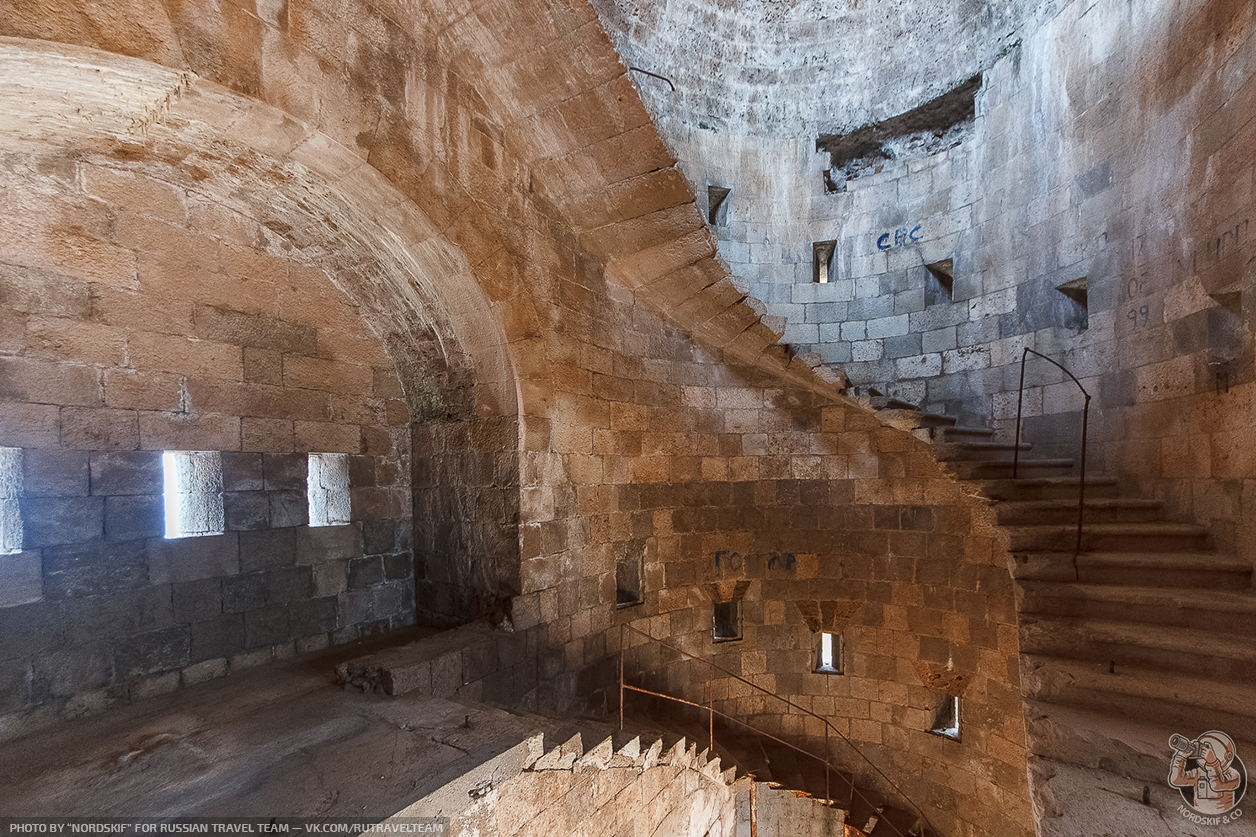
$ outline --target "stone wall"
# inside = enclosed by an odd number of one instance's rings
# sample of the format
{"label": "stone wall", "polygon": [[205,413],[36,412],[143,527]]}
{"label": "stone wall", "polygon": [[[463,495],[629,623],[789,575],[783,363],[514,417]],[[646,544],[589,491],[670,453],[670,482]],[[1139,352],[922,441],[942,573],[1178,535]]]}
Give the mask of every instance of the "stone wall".
{"label": "stone wall", "polygon": [[[409,623],[414,613],[409,486],[408,410],[392,363],[346,299],[321,270],[272,253],[262,224],[126,165],[47,153],[6,156],[3,171],[3,251],[0,255],[0,309],[6,341],[0,353],[0,443],[22,451],[19,487],[21,552],[0,556],[4,725],[30,722],[29,714],[83,713],[125,697],[148,694]],[[222,473],[210,490],[221,511],[207,536],[167,538],[162,455],[165,450],[218,452]],[[346,454],[351,520],[336,526],[308,526],[306,451]]]}
{"label": "stone wall", "polygon": [[[815,108],[809,136],[765,129],[751,119],[695,125],[682,101],[642,85],[662,130],[700,194],[708,184],[732,190],[716,227],[721,253],[792,347],[840,367],[860,389],[870,388],[1013,435],[1023,348],[1030,348],[1066,364],[1091,395],[1089,467],[1118,476],[1134,490],[1166,499],[1179,516],[1212,525],[1220,548],[1255,558],[1248,544],[1252,464],[1238,440],[1254,425],[1249,395],[1253,374],[1250,292],[1252,162],[1244,152],[1255,60],[1250,9],[1242,3],[1212,2],[1194,6],[1149,0],[1132,7],[1115,3],[1064,3],[1058,13],[1025,18],[999,54],[969,55],[967,69],[983,76],[971,130],[952,148],[917,159],[905,154],[828,192],[821,176],[829,161],[813,152],[816,139],[882,121],[890,114],[870,103],[841,118]],[[1030,357],[1024,403],[1027,437],[1042,455],[1077,457],[1083,395],[1063,372]],[[832,286],[813,283],[811,242],[837,240]],[[634,55],[648,48],[621,13],[604,11],[622,48]],[[896,79],[875,77],[900,114],[923,103],[934,90],[905,95]],[[948,300],[925,265],[951,258],[954,279]],[[774,89],[767,77],[758,85],[746,80],[739,96],[749,101]],[[1199,60],[1182,60],[1185,41]]]}
{"label": "stone wall", "polygon": [[[935,743],[915,736],[925,696],[911,680],[917,662],[972,664],[972,699],[985,708],[969,741],[930,755],[954,776],[945,810],[993,811],[1006,800],[979,799],[1002,761],[1023,757],[1015,713],[1002,704],[1000,687],[1015,681],[1015,642],[997,628],[1012,606],[1004,559],[973,514],[981,508],[940,475],[923,445],[842,399],[811,364],[787,351],[715,254],[714,240],[591,9],[583,3],[482,3],[458,12],[432,5],[289,5],[240,15],[235,5],[194,4],[174,10],[138,0],[111,23],[129,32],[169,26],[163,38],[109,40],[110,27],[71,27],[74,18],[25,6],[4,32],[113,49],[125,41],[147,61],[189,65],[200,78],[183,83],[170,68],[72,48],[0,43],[42,84],[64,83],[64,95],[43,108],[121,91],[144,118],[142,133],[112,99],[81,121],[73,107],[53,115],[22,110],[17,96],[0,133],[13,146],[35,130],[79,155],[101,154],[176,171],[185,184],[262,222],[265,246],[326,267],[380,347],[388,345],[409,418],[419,422],[414,471],[419,613],[440,625],[491,611],[509,641],[459,673],[486,699],[558,711],[605,711],[615,704],[616,619],[677,624],[658,633],[707,645],[694,597],[705,597],[714,552],[799,554],[812,578],[861,589],[879,606],[866,612],[869,637],[886,624],[896,650],[864,659],[860,688],[886,691],[857,733],[908,765]],[[750,573],[748,627],[770,626],[737,647],[748,658],[807,639],[784,609],[795,588],[772,590]],[[616,563],[641,558],[645,604],[616,609]],[[404,480],[371,496],[405,501]],[[908,791],[932,798],[932,784],[912,777]],[[97,68],[108,75],[109,91],[90,87]],[[410,436],[401,428],[387,431],[398,451]],[[909,709],[885,717],[885,707],[905,696]],[[1030,827],[1016,807],[1010,829]],[[784,682],[812,700],[805,682]]]}

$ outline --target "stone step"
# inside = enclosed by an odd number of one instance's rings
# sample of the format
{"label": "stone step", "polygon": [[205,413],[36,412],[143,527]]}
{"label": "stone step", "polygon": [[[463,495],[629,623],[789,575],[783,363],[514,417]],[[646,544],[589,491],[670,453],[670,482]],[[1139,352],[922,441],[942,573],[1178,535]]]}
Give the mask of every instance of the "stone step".
{"label": "stone step", "polygon": [[996,431],[992,429],[980,427],[954,425],[941,429],[942,439],[949,441],[964,441],[993,438]]}
{"label": "stone step", "polygon": [[[1004,480],[1012,478],[1013,464],[1010,459],[1006,461],[947,461],[944,466],[958,479],[967,480]],[[1029,459],[1019,462],[1018,476],[1026,478],[1039,478],[1051,476],[1065,476],[1073,471],[1074,459]]]}
{"label": "stone step", "polygon": [[879,822],[879,814],[885,806],[885,800],[879,793],[863,788],[859,788],[854,797],[847,822],[861,833],[869,835]]}
{"label": "stone step", "polygon": [[[1080,548],[1085,552],[1133,551],[1137,552],[1178,551],[1187,552],[1207,549],[1211,533],[1207,528],[1192,524],[1156,522],[1140,523],[1084,524]],[[1013,552],[1060,552],[1074,549],[1077,539],[1077,526],[1057,524],[1040,526],[1002,526],[1003,531],[1009,536],[1009,550]]]}
{"label": "stone step", "polygon": [[[973,440],[955,441],[948,438],[937,446],[937,459],[944,462],[971,461],[994,462],[1011,462],[1017,447],[1014,443],[989,440]],[[1019,446],[1022,456],[1022,465],[1030,461],[1023,456],[1033,448],[1029,444],[1023,443]]]}
{"label": "stone step", "polygon": [[1256,646],[1249,638],[1172,626],[1164,626],[1113,620],[1054,617],[1042,619],[1025,613],[1021,619],[1020,637],[1022,653],[1065,660],[1088,661],[1107,665],[1109,670],[1122,671],[1126,667],[1157,669],[1170,673],[1251,685],[1256,683]]}
{"label": "stone step", "polygon": [[[1022,501],[1068,499],[1076,501],[1081,480],[1071,476],[1029,477],[1015,479],[986,479],[981,482],[982,493],[989,499],[997,501]],[[1118,482],[1113,478],[1098,476],[1087,476],[1086,482],[1086,499],[1112,498],[1119,496]]]}
{"label": "stone step", "polygon": [[1020,580],[1057,581],[1101,585],[1241,590],[1251,586],[1253,569],[1250,564],[1238,558],[1206,552],[1086,552],[1076,556],[1070,551],[1057,552],[1023,552],[1014,554],[1013,576]]}
{"label": "stone step", "polygon": [[1179,589],[1160,587],[1132,587],[1070,583],[1024,581],[1019,584],[1021,592],[1020,613],[1025,614],[1059,616],[1088,619],[1108,619],[1168,626],[1175,626],[1232,635],[1256,636],[1256,590],[1219,590]]}
{"label": "stone step", "polygon": [[[1075,524],[1078,516],[1078,503],[1076,497],[1067,499],[1008,501],[997,503],[996,516],[1000,526],[1058,524]],[[1159,500],[1134,499],[1117,497],[1087,497],[1084,504],[1083,517],[1084,524],[1143,522],[1159,521],[1163,506]]]}
{"label": "stone step", "polygon": [[[1026,716],[1032,734],[1048,741],[1065,736],[1066,722],[1078,723],[1077,733],[1094,744],[1105,731],[1110,739],[1125,742],[1125,747],[1111,746],[1109,766],[1120,754],[1156,754],[1167,769],[1169,735],[1178,732],[1192,738],[1210,729],[1220,729],[1238,740],[1247,739],[1254,743],[1248,752],[1256,752],[1256,714],[1250,685],[1222,682],[1185,674],[1166,675],[1164,671],[1119,666],[1114,674],[1104,665],[1026,655],[1022,659],[1022,686],[1027,697]],[[1055,748],[1035,753],[1081,764],[1078,753],[1067,748],[1074,745],[1056,742]],[[1119,771],[1132,776],[1140,763],[1146,767],[1145,760],[1136,756]],[[1045,715],[1059,728],[1052,732],[1034,721]],[[1069,707],[1071,712],[1046,707]]]}
{"label": "stone step", "polygon": [[764,742],[763,747],[766,754],[773,781],[788,789],[809,793],[800,760],[806,758],[792,749],[769,739]]}
{"label": "stone step", "polygon": [[884,805],[879,812],[877,823],[869,833],[869,837],[903,837],[912,833],[919,821],[919,817],[912,811],[891,805]]}

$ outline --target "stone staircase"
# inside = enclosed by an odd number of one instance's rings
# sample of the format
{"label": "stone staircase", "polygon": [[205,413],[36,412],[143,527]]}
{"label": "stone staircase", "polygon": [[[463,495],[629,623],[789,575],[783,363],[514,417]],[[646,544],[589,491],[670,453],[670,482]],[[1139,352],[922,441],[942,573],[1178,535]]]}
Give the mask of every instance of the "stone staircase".
{"label": "stone staircase", "polygon": [[[823,763],[769,737],[721,719],[715,719],[713,753],[724,764],[730,764],[759,783],[791,792],[794,796],[834,810],[840,817],[848,837],[938,837],[933,831],[925,827],[916,813],[859,784],[852,773],[826,769]],[[710,736],[705,721],[698,719],[685,720],[673,712],[661,710],[650,713],[646,722],[670,735],[698,741],[700,747],[706,746]]]}
{"label": "stone staircase", "polygon": [[[973,483],[992,505],[1014,561],[1028,735],[1039,786],[1073,768],[1098,770],[1113,777],[1113,788],[1130,779],[1144,807],[1165,803],[1155,827],[1190,825],[1175,810],[1181,799],[1166,784],[1172,733],[1195,737],[1212,728],[1234,737],[1238,755],[1256,765],[1256,602],[1251,565],[1215,551],[1206,527],[1167,520],[1161,501],[1123,496],[1115,479],[1087,474],[1081,551],[1076,554],[1079,481],[1072,460],[1032,458],[1030,445],[1021,443],[1019,478],[1012,478],[1013,445],[995,440],[992,430],[956,426],[952,418],[910,410],[901,404],[882,405],[897,426],[914,421],[917,436],[934,441],[940,462],[956,477]],[[1070,822],[1064,801],[1039,798],[1045,835],[1097,828],[1096,823]],[[1095,783],[1094,776],[1073,777],[1065,784],[1073,794]],[[1142,833],[1128,821],[1113,833]],[[1060,819],[1056,831],[1050,825],[1052,816]]]}

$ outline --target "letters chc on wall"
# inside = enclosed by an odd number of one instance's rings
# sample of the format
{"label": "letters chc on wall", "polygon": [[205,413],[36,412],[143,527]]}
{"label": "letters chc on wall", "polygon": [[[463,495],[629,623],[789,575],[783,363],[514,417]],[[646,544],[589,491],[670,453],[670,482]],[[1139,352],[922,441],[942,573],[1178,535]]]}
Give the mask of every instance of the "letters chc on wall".
{"label": "letters chc on wall", "polygon": [[880,235],[877,240],[877,246],[879,250],[886,251],[894,247],[899,247],[918,242],[921,240],[922,225],[918,224],[911,228],[899,227],[892,232],[886,232]]}

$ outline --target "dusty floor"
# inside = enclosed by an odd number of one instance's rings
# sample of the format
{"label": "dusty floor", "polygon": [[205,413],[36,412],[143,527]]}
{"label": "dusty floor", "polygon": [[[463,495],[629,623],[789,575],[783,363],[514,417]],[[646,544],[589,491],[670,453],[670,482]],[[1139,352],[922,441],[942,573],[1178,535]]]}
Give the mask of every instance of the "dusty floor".
{"label": "dusty floor", "polygon": [[498,709],[428,698],[393,698],[347,690],[336,683],[334,664],[355,651],[340,650],[245,672],[28,735],[0,746],[0,816],[389,816],[486,760],[536,734],[531,722]]}

